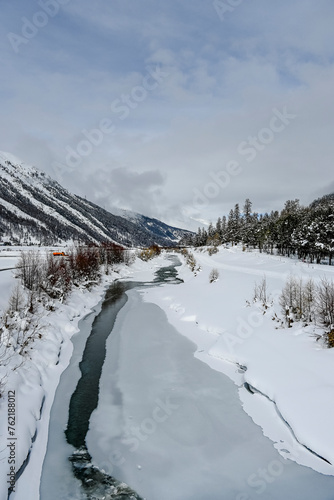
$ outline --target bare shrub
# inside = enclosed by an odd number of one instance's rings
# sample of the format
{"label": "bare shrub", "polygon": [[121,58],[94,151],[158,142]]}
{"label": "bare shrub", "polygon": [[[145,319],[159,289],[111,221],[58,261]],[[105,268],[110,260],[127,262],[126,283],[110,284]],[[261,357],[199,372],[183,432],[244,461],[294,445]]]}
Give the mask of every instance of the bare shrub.
{"label": "bare shrub", "polygon": [[310,278],[303,287],[303,312],[304,318],[307,323],[311,322],[315,322],[316,318],[315,317],[315,307],[316,289],[315,282]]}
{"label": "bare shrub", "polygon": [[193,254],[192,253],[188,253],[186,260],[187,264],[190,268],[192,272],[194,272],[196,267],[196,260]]}
{"label": "bare shrub", "polygon": [[195,258],[194,255],[185,248],[184,247],[181,251],[181,254],[185,257],[186,263],[190,268],[192,272],[195,272],[196,266],[197,263]]}
{"label": "bare shrub", "polygon": [[8,310],[14,312],[19,312],[23,309],[24,305],[24,295],[20,283],[17,283],[12,291],[11,295],[10,296],[8,306]]}
{"label": "bare shrub", "polygon": [[282,291],[279,301],[282,311],[285,316],[285,320],[290,328],[293,322],[302,320],[307,323],[315,321],[316,317],[315,304],[318,292],[313,280],[309,279],[306,283],[301,279],[290,275]]}
{"label": "bare shrub", "polygon": [[279,301],[282,311],[284,315],[289,328],[291,327],[294,321],[299,319],[299,313],[297,313],[298,293],[298,280],[293,276],[289,276],[289,277],[282,291]]}
{"label": "bare shrub", "polygon": [[142,250],[138,253],[138,256],[141,260],[146,261],[147,261],[161,254],[161,250],[159,246],[154,244],[149,247]]}
{"label": "bare shrub", "polygon": [[161,253],[161,248],[156,244],[154,244],[149,247],[152,251],[153,251],[155,256],[159,256]]}
{"label": "bare shrub", "polygon": [[[0,367],[6,365],[8,361],[8,350],[9,332],[8,328],[9,324],[9,312],[5,312],[1,318],[0,331]],[[1,382],[2,380],[0,376],[0,378],[0,392],[1,390]]]}
{"label": "bare shrub", "polygon": [[69,268],[72,278],[73,282],[77,285],[82,282],[89,281],[95,281],[99,279],[100,275],[100,255],[99,248],[95,246],[77,246],[71,251],[69,256],[67,260]]}
{"label": "bare shrub", "polygon": [[44,279],[42,285],[42,289],[52,298],[63,299],[70,293],[72,286],[72,279],[70,267],[67,261],[63,257],[59,258],[60,257],[55,258],[53,255],[49,255],[46,262],[44,274]]}
{"label": "bare shrub", "polygon": [[30,344],[36,340],[42,338],[42,328],[41,321],[43,316],[43,312],[40,318],[33,314],[27,315],[25,319],[23,328],[19,329],[19,334],[17,339],[18,349],[19,354],[23,355],[28,353],[28,347],[30,347]]}
{"label": "bare shrub", "polygon": [[154,253],[148,248],[142,250],[137,254],[140,259],[146,262],[154,257]]}
{"label": "bare shrub", "polygon": [[332,280],[330,281],[326,278],[322,278],[321,283],[317,286],[316,301],[316,311],[317,317],[321,323],[326,327],[334,328],[334,284]]}
{"label": "bare shrub", "polygon": [[103,242],[99,247],[99,252],[100,264],[106,266],[106,267],[121,263],[125,261],[125,249],[121,246],[111,242]]}
{"label": "bare shrub", "polygon": [[256,282],[254,286],[253,299],[254,302],[260,301],[264,306],[266,306],[269,300],[266,276],[264,276],[259,284]]}
{"label": "bare shrub", "polygon": [[330,329],[332,330],[330,332],[326,332],[325,336],[326,346],[329,348],[333,348],[334,346],[334,329]]}
{"label": "bare shrub", "polygon": [[38,290],[40,283],[42,279],[42,261],[41,256],[39,252],[35,250],[30,250],[28,251],[22,251],[16,267],[17,269],[17,276],[21,279],[23,286],[29,290]]}

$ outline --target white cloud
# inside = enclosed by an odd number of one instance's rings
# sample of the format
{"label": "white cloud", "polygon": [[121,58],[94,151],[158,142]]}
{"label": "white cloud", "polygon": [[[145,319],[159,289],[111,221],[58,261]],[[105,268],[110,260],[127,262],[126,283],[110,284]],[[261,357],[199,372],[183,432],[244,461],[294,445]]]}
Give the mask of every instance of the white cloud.
{"label": "white cloud", "polygon": [[[260,0],[242,3],[221,22],[210,2],[204,3],[199,0],[189,3],[143,0],[140,4],[123,0],[110,3],[73,0],[15,57],[6,39],[6,30],[19,26],[22,15],[29,15],[22,0],[5,8],[2,20],[2,83],[0,127],[0,149],[11,151],[54,175],[54,161],[66,164],[66,147],[76,148],[84,138],[82,129],[95,129],[104,118],[112,119],[116,126],[115,133],[105,138],[75,169],[64,168],[60,173],[65,186],[97,202],[113,203],[173,222],[178,220],[187,225],[187,218],[213,220],[246,197],[253,199],[255,209],[262,211],[280,207],[287,198],[300,197],[305,203],[333,188],[332,163],[334,148],[331,133],[334,123],[332,91],[334,78],[333,37],[334,6],[330,1],[301,0],[270,3]],[[238,145],[268,125],[273,108],[283,109],[285,105],[297,118],[248,164],[238,152]],[[111,111],[110,104],[143,82],[149,64],[152,69],[158,64],[169,75],[122,120]],[[222,171],[231,160],[240,162],[244,170],[201,211],[193,206],[194,189],[202,190],[210,180],[210,172]]]}

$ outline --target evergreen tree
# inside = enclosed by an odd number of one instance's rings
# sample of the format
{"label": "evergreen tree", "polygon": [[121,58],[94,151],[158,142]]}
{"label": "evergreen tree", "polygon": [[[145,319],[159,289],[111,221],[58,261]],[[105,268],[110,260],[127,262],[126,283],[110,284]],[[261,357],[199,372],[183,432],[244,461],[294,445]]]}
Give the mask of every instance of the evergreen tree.
{"label": "evergreen tree", "polygon": [[280,216],[277,222],[278,226],[278,241],[277,246],[281,254],[289,256],[295,252],[296,248],[293,243],[292,236],[293,232],[297,229],[301,209],[299,204],[299,200],[288,200],[285,204],[284,208],[281,212]]}
{"label": "evergreen tree", "polygon": [[254,227],[252,215],[252,205],[251,201],[247,198],[244,205],[243,210],[243,221],[241,235],[242,241],[246,246],[250,246],[254,242],[253,231],[254,231]]}
{"label": "evergreen tree", "polygon": [[232,208],[229,213],[227,221],[226,236],[226,241],[230,243],[234,244],[235,240],[235,231],[234,216],[234,212]]}

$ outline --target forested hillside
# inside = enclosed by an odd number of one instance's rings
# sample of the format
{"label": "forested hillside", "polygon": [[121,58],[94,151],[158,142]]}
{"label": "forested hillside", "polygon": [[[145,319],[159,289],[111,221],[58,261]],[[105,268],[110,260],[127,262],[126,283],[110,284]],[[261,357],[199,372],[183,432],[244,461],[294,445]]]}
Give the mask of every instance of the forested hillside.
{"label": "forested hillside", "polygon": [[269,213],[259,214],[252,211],[252,202],[247,198],[241,211],[238,203],[230,211],[228,216],[219,217],[215,225],[211,224],[208,229],[200,228],[195,236],[187,236],[182,239],[182,243],[197,246],[209,245],[216,246],[229,243],[234,244],[241,243],[246,247],[258,248],[259,250],[272,253],[277,252],[282,255],[296,255],[301,259],[306,259],[319,263],[324,259],[328,260],[329,264],[332,264],[334,248],[334,193],[316,200],[306,207],[300,205],[299,200],[288,200],[281,211],[273,211]]}

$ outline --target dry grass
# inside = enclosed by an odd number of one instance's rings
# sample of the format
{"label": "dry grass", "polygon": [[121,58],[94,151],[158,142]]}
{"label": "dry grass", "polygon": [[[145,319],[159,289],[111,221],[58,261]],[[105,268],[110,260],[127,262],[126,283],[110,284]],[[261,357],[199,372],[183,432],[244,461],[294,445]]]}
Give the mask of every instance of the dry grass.
{"label": "dry grass", "polygon": [[326,332],[325,336],[326,340],[327,347],[329,348],[333,348],[334,346],[334,330],[333,328],[330,332]]}

